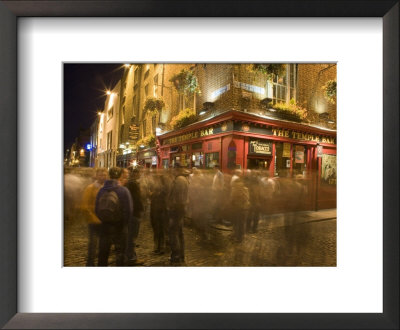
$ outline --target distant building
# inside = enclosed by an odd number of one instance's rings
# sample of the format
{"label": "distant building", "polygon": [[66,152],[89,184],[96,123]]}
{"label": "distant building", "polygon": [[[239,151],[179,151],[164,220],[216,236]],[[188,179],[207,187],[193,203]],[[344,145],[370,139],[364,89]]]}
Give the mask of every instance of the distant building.
{"label": "distant building", "polygon": [[119,81],[111,91],[107,91],[107,95],[104,108],[99,115],[99,119],[97,142],[97,163],[99,167],[104,167],[109,168],[117,165],[116,156],[117,158],[118,146],[119,123],[120,109],[120,96],[121,82]]}

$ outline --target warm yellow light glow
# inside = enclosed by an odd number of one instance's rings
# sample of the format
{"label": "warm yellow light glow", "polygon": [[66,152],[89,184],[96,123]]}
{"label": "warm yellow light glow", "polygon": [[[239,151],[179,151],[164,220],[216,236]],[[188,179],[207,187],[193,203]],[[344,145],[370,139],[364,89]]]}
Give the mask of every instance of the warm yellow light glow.
{"label": "warm yellow light glow", "polygon": [[132,65],[128,64],[124,64],[125,65],[123,66],[128,68]]}
{"label": "warm yellow light glow", "polygon": [[107,90],[106,93],[107,95],[111,95],[111,91]]}

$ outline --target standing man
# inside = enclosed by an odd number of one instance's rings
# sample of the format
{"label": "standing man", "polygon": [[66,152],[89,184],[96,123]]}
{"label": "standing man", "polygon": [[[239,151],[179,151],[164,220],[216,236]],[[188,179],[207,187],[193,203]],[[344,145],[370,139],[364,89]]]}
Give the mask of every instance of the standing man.
{"label": "standing man", "polygon": [[188,198],[188,185],[189,185],[187,177],[189,172],[177,166],[174,170],[175,179],[172,184],[169,199],[169,230],[171,253],[170,263],[177,265],[184,263],[185,259],[184,254],[184,238],[183,229],[185,210]]}
{"label": "standing man", "polygon": [[140,225],[141,218],[144,207],[143,206],[139,181],[140,174],[139,169],[135,168],[130,168],[129,178],[127,181],[126,186],[131,196],[133,203],[133,216],[128,224],[127,242],[126,251],[126,257],[128,265],[136,265],[141,264],[144,262],[138,261],[135,248],[136,248],[137,241]]}
{"label": "standing man", "polygon": [[133,215],[133,206],[131,197],[128,189],[120,185],[119,179],[122,173],[122,169],[117,167],[112,167],[109,171],[110,180],[106,180],[104,185],[100,190],[97,196],[96,201],[95,213],[102,222],[100,234],[98,266],[107,266],[110,249],[112,244],[114,244],[116,253],[116,266],[123,266],[126,246],[127,232],[127,227]]}
{"label": "standing man", "polygon": [[88,252],[86,266],[95,266],[95,260],[97,256],[98,244],[100,234],[101,222],[95,213],[95,209],[96,197],[100,189],[103,185],[107,177],[107,170],[104,168],[97,168],[95,174],[95,182],[94,182],[86,187],[83,193],[82,202],[82,209],[84,213],[84,216],[87,221],[88,225]]}

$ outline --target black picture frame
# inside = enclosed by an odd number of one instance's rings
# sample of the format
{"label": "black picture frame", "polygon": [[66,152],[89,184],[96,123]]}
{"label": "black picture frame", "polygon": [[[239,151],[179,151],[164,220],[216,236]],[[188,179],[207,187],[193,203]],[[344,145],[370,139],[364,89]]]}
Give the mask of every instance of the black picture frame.
{"label": "black picture frame", "polygon": [[[399,0],[355,0],[341,1],[319,0],[248,1],[170,0],[112,1],[108,0],[86,1],[3,1],[0,5],[0,148],[3,157],[0,166],[1,185],[0,196],[0,326],[19,329],[28,328],[82,328],[105,329],[155,328],[176,329],[184,328],[281,329],[399,329],[399,53]],[[17,312],[17,186],[18,182],[17,173],[18,164],[17,153],[18,142],[17,127],[17,18],[26,16],[79,17],[215,17],[382,17],[383,21],[383,152],[383,263],[383,313],[309,314],[205,314],[198,313],[182,314],[25,314]]]}

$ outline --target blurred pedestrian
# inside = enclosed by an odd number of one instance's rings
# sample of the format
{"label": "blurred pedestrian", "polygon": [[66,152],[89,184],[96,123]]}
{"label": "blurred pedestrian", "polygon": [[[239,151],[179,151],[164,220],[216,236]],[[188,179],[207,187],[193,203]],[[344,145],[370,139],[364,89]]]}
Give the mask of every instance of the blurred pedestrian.
{"label": "blurred pedestrian", "polygon": [[246,231],[248,233],[255,233],[257,232],[260,215],[261,207],[260,183],[257,173],[254,171],[252,171],[247,173],[245,177],[245,184],[249,191],[249,195],[250,205],[247,218]]}
{"label": "blurred pedestrian", "polygon": [[234,238],[236,242],[242,242],[244,237],[245,228],[248,211],[250,207],[249,193],[248,189],[245,185],[241,173],[236,172],[234,179],[231,180],[231,187],[230,204],[233,227]]}
{"label": "blurred pedestrian", "polygon": [[84,217],[88,224],[88,250],[86,266],[95,266],[95,260],[97,257],[98,244],[100,233],[101,223],[100,219],[96,216],[95,211],[96,196],[107,178],[107,170],[104,168],[97,168],[95,174],[95,181],[91,184],[86,187],[83,193],[82,202],[82,209]]}
{"label": "blurred pedestrian", "polygon": [[109,171],[109,181],[107,179],[97,195],[96,200],[95,212],[102,223],[100,233],[98,266],[107,266],[111,245],[114,244],[116,255],[116,266],[123,266],[126,247],[127,233],[127,227],[133,215],[133,208],[132,199],[127,188],[120,185],[119,179],[122,173],[122,169],[117,167],[112,167]]}
{"label": "blurred pedestrian", "polygon": [[220,223],[222,222],[222,219],[221,212],[223,208],[224,192],[224,186],[225,184],[224,175],[221,171],[219,165],[215,165],[213,169],[214,169],[214,173],[212,185],[213,199],[214,203],[213,208],[212,217],[215,222]]}
{"label": "blurred pedestrian", "polygon": [[127,180],[126,187],[130,193],[133,203],[133,216],[128,224],[127,244],[126,251],[126,256],[127,264],[132,265],[138,264],[142,264],[142,261],[138,260],[136,252],[137,242],[143,210],[144,209],[141,194],[140,184],[139,183],[140,173],[139,169],[135,168],[130,168],[129,180]]}
{"label": "blurred pedestrian", "polygon": [[169,232],[171,252],[171,256],[170,260],[171,264],[180,264],[185,262],[184,249],[184,238],[183,229],[185,210],[188,198],[188,185],[189,185],[187,177],[190,173],[182,168],[178,167],[174,169],[175,178],[172,184],[168,200],[169,216]]}
{"label": "blurred pedestrian", "polygon": [[167,232],[168,222],[167,202],[168,194],[168,188],[165,176],[160,174],[153,177],[154,181],[151,187],[150,196],[150,216],[153,232],[154,248],[153,252],[157,254],[163,254],[165,251],[165,233]]}

